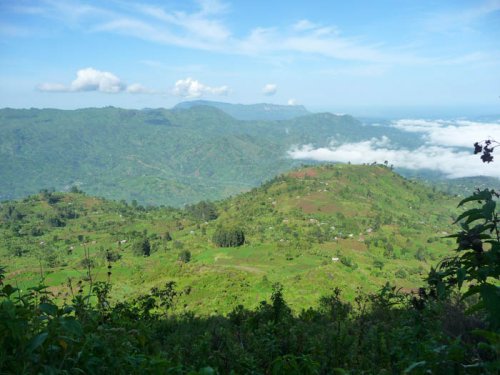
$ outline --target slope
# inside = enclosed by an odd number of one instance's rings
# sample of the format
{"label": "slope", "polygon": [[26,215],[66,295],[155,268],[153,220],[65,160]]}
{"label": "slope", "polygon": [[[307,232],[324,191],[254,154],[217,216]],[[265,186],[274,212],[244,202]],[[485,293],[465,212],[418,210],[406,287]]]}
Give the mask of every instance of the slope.
{"label": "slope", "polygon": [[[103,200],[78,193],[44,193],[16,202],[5,202],[0,207],[0,252],[9,272],[8,277],[14,277],[20,286],[32,285],[44,272],[47,282],[61,299],[71,296],[68,284],[76,288],[80,282],[88,283],[89,266],[93,281],[107,279],[107,259],[111,259],[113,292],[114,299],[128,298],[173,279],[184,293],[178,308],[206,315],[213,311],[226,312],[239,304],[254,306],[270,293],[273,282],[282,282],[287,292],[287,300],[295,309],[310,306],[333,287],[341,287],[348,298],[354,298],[357,288],[373,292],[388,281],[409,290],[419,286],[431,264],[451,252],[452,241],[443,237],[452,230],[450,225],[456,212],[456,200],[419,184],[405,179],[383,166],[330,165],[296,170],[281,176],[251,191],[217,203],[215,207],[219,214],[215,220],[207,221],[193,216],[193,211],[161,208],[147,208]],[[212,237],[217,228],[238,227],[245,233],[246,243],[240,247],[221,248],[213,244]],[[146,238],[150,243],[151,256],[142,256],[141,245]]]}

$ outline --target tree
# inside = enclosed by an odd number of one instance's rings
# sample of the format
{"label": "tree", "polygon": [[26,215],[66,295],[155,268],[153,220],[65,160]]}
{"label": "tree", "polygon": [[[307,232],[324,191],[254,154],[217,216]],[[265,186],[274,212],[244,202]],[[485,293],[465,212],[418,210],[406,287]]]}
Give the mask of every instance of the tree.
{"label": "tree", "polygon": [[186,263],[190,262],[191,258],[191,252],[188,250],[182,250],[179,254],[178,258],[180,262]]}
{"label": "tree", "polygon": [[225,227],[219,226],[214,233],[212,240],[217,246],[222,247],[237,247],[243,245],[245,242],[245,236],[243,230],[234,226],[230,227]]}
{"label": "tree", "polygon": [[457,247],[455,256],[443,259],[436,269],[432,269],[427,280],[434,289],[438,296],[446,296],[452,287],[457,286],[460,290],[465,284],[469,288],[462,298],[467,298],[477,294],[480,300],[473,306],[472,310],[485,310],[488,314],[490,323],[493,328],[500,328],[500,288],[497,284],[500,277],[500,216],[496,209],[496,201],[500,196],[494,190],[479,190],[459,203],[459,207],[474,201],[482,207],[468,209],[460,215],[455,222],[460,223],[461,229],[458,233],[448,236],[456,239]]}
{"label": "tree", "polygon": [[133,248],[133,253],[137,255],[150,256],[151,250],[151,245],[149,240],[145,236],[134,243]]}
{"label": "tree", "polygon": [[[500,287],[498,283],[500,276],[500,215],[497,210],[496,204],[500,194],[492,190],[487,189],[483,190],[478,189],[474,194],[462,200],[457,207],[460,207],[472,202],[480,205],[480,207],[470,208],[461,214],[454,222],[460,224],[461,229],[458,233],[448,236],[456,239],[457,247],[455,256],[443,259],[436,268],[432,268],[427,280],[436,294],[441,297],[446,296],[453,287],[461,289],[464,284],[468,287],[462,298],[478,296],[478,301],[468,311],[486,311],[491,328],[500,330]],[[492,139],[474,143],[474,154],[482,153],[481,160],[485,163],[490,163],[493,159],[492,153],[499,143]]]}
{"label": "tree", "polygon": [[218,216],[217,210],[215,206],[212,202],[208,201],[202,201],[196,204],[186,206],[186,210],[195,220],[202,221],[206,221],[215,220]]}

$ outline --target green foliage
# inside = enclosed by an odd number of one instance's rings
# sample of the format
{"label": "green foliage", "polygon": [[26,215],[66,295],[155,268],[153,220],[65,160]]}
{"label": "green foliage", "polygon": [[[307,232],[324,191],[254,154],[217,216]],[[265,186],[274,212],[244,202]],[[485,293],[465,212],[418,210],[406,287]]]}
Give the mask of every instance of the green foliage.
{"label": "green foliage", "polygon": [[190,262],[191,258],[191,252],[188,250],[183,250],[179,253],[178,258],[181,262],[186,263]]}
{"label": "green foliage", "polygon": [[460,222],[461,231],[448,237],[456,238],[457,248],[457,255],[441,261],[437,268],[432,270],[428,278],[429,284],[435,289],[439,296],[443,296],[454,287],[462,288],[464,284],[469,288],[463,297],[467,298],[478,295],[479,301],[470,308],[471,312],[483,310],[487,312],[492,329],[500,329],[500,287],[498,283],[500,276],[500,216],[496,209],[498,194],[491,190],[480,190],[459,202],[459,207],[469,202],[475,202],[481,206],[477,208],[470,208],[459,215],[455,222]]}
{"label": "green foliage", "polygon": [[243,245],[245,242],[245,236],[243,230],[240,228],[232,226],[226,227],[228,226],[219,226],[215,231],[212,238],[213,243],[220,247],[237,247]]}
{"label": "green foliage", "polygon": [[217,210],[215,205],[212,202],[202,201],[201,202],[191,205],[186,206],[186,210],[191,217],[195,220],[204,222],[207,221],[215,220],[218,216]]}
{"label": "green foliage", "polygon": [[[172,313],[180,296],[190,291],[177,291],[175,282],[168,282],[134,299],[112,304],[109,298],[110,283],[96,283],[88,297],[78,292],[67,305],[57,305],[44,284],[22,292],[8,284],[0,286],[0,370],[4,373],[63,373],[194,374],[267,373],[271,374],[376,373],[497,374],[498,367],[494,362],[498,357],[498,333],[476,329],[475,334],[484,337],[480,352],[476,351],[474,344],[448,335],[441,327],[448,320],[446,305],[430,305],[416,311],[408,298],[389,285],[373,295],[358,295],[354,306],[341,300],[340,288],[321,298],[319,309],[310,308],[295,315],[285,301],[281,284],[274,284],[270,302],[262,301],[257,309],[249,310],[240,305],[226,316],[197,317],[188,312],[177,314]],[[461,335],[467,334],[462,330],[454,333]]]}
{"label": "green foliage", "polygon": [[140,256],[140,255],[149,257],[151,254],[151,245],[149,239],[144,237],[139,239],[133,244],[133,248],[132,249],[134,254]]}

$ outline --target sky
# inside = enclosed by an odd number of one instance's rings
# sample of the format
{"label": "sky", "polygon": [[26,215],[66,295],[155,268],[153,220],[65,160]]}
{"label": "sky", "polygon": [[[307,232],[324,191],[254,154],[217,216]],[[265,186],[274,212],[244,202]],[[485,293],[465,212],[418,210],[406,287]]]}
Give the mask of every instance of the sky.
{"label": "sky", "polygon": [[445,113],[458,116],[500,113],[500,0],[462,1],[458,0],[302,1],[225,1],[219,0],[147,1],[0,0],[0,107],[28,108],[32,107],[71,108],[114,106],[127,108],[170,107],[184,100],[205,99],[236,103],[302,104],[311,109],[365,115]]}

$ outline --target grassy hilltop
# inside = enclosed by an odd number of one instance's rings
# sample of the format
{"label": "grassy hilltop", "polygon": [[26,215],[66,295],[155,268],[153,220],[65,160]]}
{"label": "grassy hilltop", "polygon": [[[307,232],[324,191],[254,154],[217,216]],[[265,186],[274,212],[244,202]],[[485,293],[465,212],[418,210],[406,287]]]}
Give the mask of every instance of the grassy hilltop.
{"label": "grassy hilltop", "polygon": [[[171,280],[176,282],[181,290],[187,290],[177,308],[205,315],[216,311],[227,312],[239,304],[252,307],[269,295],[273,283],[278,281],[285,286],[287,300],[294,309],[314,305],[320,297],[335,287],[341,287],[347,299],[352,299],[357,288],[373,292],[389,281],[408,290],[420,286],[430,266],[452,250],[452,242],[442,237],[452,231],[451,223],[456,214],[456,199],[403,178],[384,166],[325,165],[300,169],[279,176],[252,191],[215,203],[216,219],[204,215],[203,206],[195,205],[183,210],[171,208],[147,208],[101,199],[78,193],[42,193],[17,201],[5,202],[0,205],[0,254],[12,279],[22,288],[37,283],[42,268],[46,282],[61,299],[67,297],[69,280],[75,289],[79,281],[86,279],[89,264],[93,281],[107,279],[107,257],[112,259],[112,295],[115,300],[137,295]],[[244,232],[246,243],[239,247],[218,247],[211,241],[217,228],[237,227]],[[150,248],[150,255],[144,257],[142,247],[146,238]]]}

